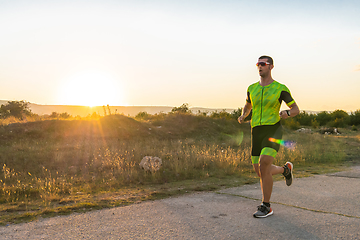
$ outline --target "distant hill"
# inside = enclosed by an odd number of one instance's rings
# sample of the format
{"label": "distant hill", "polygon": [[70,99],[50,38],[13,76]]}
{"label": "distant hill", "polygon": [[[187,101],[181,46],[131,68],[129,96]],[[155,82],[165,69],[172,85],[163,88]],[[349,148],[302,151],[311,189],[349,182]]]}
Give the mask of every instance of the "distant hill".
{"label": "distant hill", "polygon": [[[50,115],[52,112],[63,113],[65,112],[73,116],[79,116],[84,117],[92,114],[95,112],[100,115],[105,115],[103,106],[93,107],[80,106],[66,105],[45,105],[29,103],[29,107],[32,112],[39,115]],[[121,114],[128,116],[136,116],[140,112],[147,112],[148,114],[167,113],[172,111],[173,107],[169,106],[110,106],[110,110],[112,114],[116,113]],[[223,109],[207,108],[195,107],[190,109],[193,113],[202,112],[206,112],[210,113],[216,111],[220,112],[225,109]],[[8,100],[0,100],[0,105],[7,104]],[[231,112],[235,109],[226,109],[227,112]],[[105,106],[107,114],[109,114],[107,106],[106,108]]]}
{"label": "distant hill", "polygon": [[[46,105],[36,104],[30,103],[29,107],[32,112],[39,115],[50,115],[52,112],[63,113],[65,112],[73,116],[78,116],[85,117],[94,113],[95,112],[100,115],[104,116],[104,110],[102,106],[95,107],[91,107],[70,105]],[[116,113],[121,114],[128,116],[134,117],[140,112],[146,112],[149,114],[166,113],[170,112],[174,108],[171,106],[110,106],[110,110],[112,114]],[[219,112],[224,110],[230,113],[237,109],[210,108],[196,107],[190,107],[190,110],[195,114],[199,112],[206,112],[211,113],[216,111]],[[312,114],[316,114],[321,111],[301,110],[307,113]],[[3,104],[7,104],[8,100],[0,100],[0,106]],[[108,110],[106,106],[107,115],[108,114]],[[241,106],[238,107],[242,108]]]}
{"label": "distant hill", "polygon": [[[62,113],[66,112],[73,116],[79,116],[84,117],[90,114],[96,113],[100,115],[105,115],[104,106],[92,107],[81,106],[59,105],[46,105],[30,104],[30,108],[32,112],[41,115],[50,114],[53,112]],[[109,106],[110,110],[112,114],[123,114],[127,116],[136,116],[140,112],[146,112],[150,114],[153,114],[162,112],[166,113],[171,111],[173,107],[160,107],[152,106],[146,107],[148,106]],[[106,114],[110,114],[107,106],[105,106]]]}
{"label": "distant hill", "polygon": [[0,100],[0,106],[7,103],[9,101],[5,100]]}

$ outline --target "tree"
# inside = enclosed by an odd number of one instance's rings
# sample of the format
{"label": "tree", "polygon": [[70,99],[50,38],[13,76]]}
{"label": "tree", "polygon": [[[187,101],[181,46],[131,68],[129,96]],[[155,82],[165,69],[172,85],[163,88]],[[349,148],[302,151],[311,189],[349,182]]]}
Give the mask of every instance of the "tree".
{"label": "tree", "polygon": [[52,114],[48,117],[56,119],[57,118],[59,118],[59,114],[56,112],[52,112]]}
{"label": "tree", "polygon": [[149,114],[147,112],[143,111],[144,112],[139,112],[135,117],[135,119],[143,119],[144,120],[149,118]]}
{"label": "tree", "polygon": [[331,114],[327,113],[329,112],[323,111],[319,113],[318,113],[315,118],[315,119],[319,124],[320,126],[324,126],[329,122],[331,121]]}
{"label": "tree", "polygon": [[330,126],[335,127],[345,127],[347,124],[349,120],[349,117],[348,113],[342,110],[336,110],[330,114],[332,115],[331,116],[332,120],[329,124]]}
{"label": "tree", "polygon": [[359,110],[355,110],[357,111],[351,113],[349,117],[349,124],[353,126],[356,125],[360,125],[360,108]]}
{"label": "tree", "polygon": [[32,114],[31,111],[30,109],[29,111],[29,102],[21,101],[8,101],[8,103],[6,105],[2,104],[0,108],[0,117],[2,118],[6,118],[12,116],[19,119],[23,119],[24,116],[28,116]]}
{"label": "tree", "polygon": [[338,119],[347,119],[349,115],[348,114],[348,113],[342,110],[335,110],[335,111],[331,113],[331,116],[333,120]]}
{"label": "tree", "polygon": [[225,111],[227,110],[224,109],[220,112],[215,111],[211,113],[210,117],[213,118],[218,118],[231,119],[232,117],[233,116],[229,113]]}
{"label": "tree", "polygon": [[64,112],[60,114],[60,118],[63,119],[68,119],[73,117],[69,114],[70,113],[65,112]]}
{"label": "tree", "polygon": [[305,126],[311,126],[314,121],[316,116],[312,114],[309,114],[304,111],[300,112],[297,116],[296,114],[295,119],[300,125]]}
{"label": "tree", "polygon": [[174,107],[171,111],[171,112],[176,113],[190,113],[191,111],[189,109],[189,104],[187,103],[182,104],[180,107]]}

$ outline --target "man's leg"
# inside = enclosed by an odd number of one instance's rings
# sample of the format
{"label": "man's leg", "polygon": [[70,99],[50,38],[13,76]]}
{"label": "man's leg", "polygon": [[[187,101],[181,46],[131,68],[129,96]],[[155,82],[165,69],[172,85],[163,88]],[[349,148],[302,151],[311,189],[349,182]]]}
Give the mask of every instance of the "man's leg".
{"label": "man's leg", "polygon": [[271,174],[273,175],[282,174],[284,171],[284,167],[277,166],[275,165],[271,165]]}
{"label": "man's leg", "polygon": [[263,201],[264,202],[269,203],[272,191],[273,185],[273,180],[272,175],[276,174],[277,173],[281,173],[281,169],[280,169],[276,166],[272,164],[274,160],[274,157],[266,155],[261,155],[260,158],[260,182],[262,191]]}
{"label": "man's leg", "polygon": [[[271,175],[283,174],[282,173],[284,172],[284,168],[282,167],[281,167],[275,165],[271,165]],[[259,177],[261,177],[260,170],[260,165],[258,162],[257,164],[253,164],[254,171],[256,172]]]}
{"label": "man's leg", "polygon": [[273,165],[274,157],[267,155],[260,155],[260,160],[258,165],[254,164],[254,167],[255,171],[259,170],[261,188],[262,190],[262,205],[258,206],[258,211],[253,214],[254,217],[259,218],[267,217],[273,214],[273,212],[271,208],[270,207],[270,199],[272,191],[273,185],[273,180],[272,175],[278,174],[283,172],[284,170],[283,168]]}

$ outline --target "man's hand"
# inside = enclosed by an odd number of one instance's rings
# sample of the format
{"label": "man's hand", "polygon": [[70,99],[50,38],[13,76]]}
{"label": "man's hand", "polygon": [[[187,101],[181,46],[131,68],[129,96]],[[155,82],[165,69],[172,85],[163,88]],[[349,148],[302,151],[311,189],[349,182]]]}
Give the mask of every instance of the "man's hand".
{"label": "man's hand", "polygon": [[284,111],[280,111],[279,116],[283,119],[288,119],[286,118],[290,117],[287,112],[288,111],[290,110],[282,110]]}
{"label": "man's hand", "polygon": [[238,119],[238,121],[240,124],[245,122],[246,117],[250,114],[252,108],[251,103],[250,103],[246,101],[246,103],[243,109],[243,113],[242,114]]}
{"label": "man's hand", "polygon": [[279,116],[283,119],[287,119],[289,117],[294,117],[299,114],[300,111],[296,103],[294,103],[288,107],[291,109],[287,110],[280,111]]}
{"label": "man's hand", "polygon": [[238,119],[238,121],[240,124],[243,123],[246,117],[243,115],[241,115]]}

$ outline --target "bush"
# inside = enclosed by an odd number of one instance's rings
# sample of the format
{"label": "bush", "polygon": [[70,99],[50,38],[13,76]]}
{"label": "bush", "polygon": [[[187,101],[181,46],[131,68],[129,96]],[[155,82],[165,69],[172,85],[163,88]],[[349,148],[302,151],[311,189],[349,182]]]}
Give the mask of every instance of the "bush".
{"label": "bush", "polygon": [[232,115],[229,113],[225,111],[225,109],[220,112],[218,112],[216,111],[211,113],[210,117],[213,118],[221,118],[228,119],[232,119]]}
{"label": "bush", "polygon": [[341,118],[335,118],[337,119],[333,120],[327,124],[331,127],[337,128],[341,127],[345,127],[346,125],[345,119]]}
{"label": "bush", "polygon": [[282,123],[283,125],[288,127],[293,130],[296,130],[300,128],[300,123],[298,121],[297,122],[295,118],[287,118],[286,120],[282,120]]}
{"label": "bush", "polygon": [[354,111],[356,112],[351,112],[351,114],[349,116],[349,125],[360,125],[360,109],[358,110]]}
{"label": "bush", "polygon": [[171,112],[176,113],[191,113],[191,111],[189,109],[189,104],[187,103],[182,104],[180,107],[174,107],[171,111]]}
{"label": "bush", "polygon": [[11,117],[11,116],[22,120],[24,116],[29,115],[31,115],[31,111],[29,109],[28,104],[30,103],[23,101],[7,101],[9,102],[5,105],[1,105],[0,110],[0,117],[3,118]]}
{"label": "bush", "polygon": [[72,118],[72,116],[66,112],[62,113],[60,115],[61,120],[62,119],[68,119]]}
{"label": "bush", "polygon": [[315,128],[318,128],[319,126],[319,124],[316,119],[312,119],[311,122],[311,126]]}
{"label": "bush", "polygon": [[349,115],[348,114],[348,113],[342,110],[335,110],[335,111],[331,113],[332,120],[333,119],[347,119]]}
{"label": "bush", "polygon": [[145,120],[149,118],[150,117],[148,113],[146,112],[139,112],[135,117],[135,119],[141,120]]}
{"label": "bush", "polygon": [[329,122],[330,122],[332,117],[331,116],[328,112],[324,111],[319,113],[318,113],[315,118],[316,120],[320,125],[320,126],[324,126]]}
{"label": "bush", "polygon": [[312,125],[312,121],[315,119],[315,115],[313,114],[309,114],[304,111],[301,112],[296,116],[293,118],[298,122],[299,122],[300,125],[305,126],[310,126]]}
{"label": "bush", "polygon": [[56,112],[52,112],[52,114],[48,117],[50,118],[54,118],[55,119],[59,118],[59,114]]}
{"label": "bush", "polygon": [[197,116],[201,116],[205,117],[209,114],[208,113],[207,111],[201,112],[199,109],[197,115]]}

